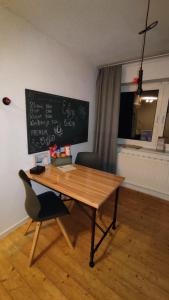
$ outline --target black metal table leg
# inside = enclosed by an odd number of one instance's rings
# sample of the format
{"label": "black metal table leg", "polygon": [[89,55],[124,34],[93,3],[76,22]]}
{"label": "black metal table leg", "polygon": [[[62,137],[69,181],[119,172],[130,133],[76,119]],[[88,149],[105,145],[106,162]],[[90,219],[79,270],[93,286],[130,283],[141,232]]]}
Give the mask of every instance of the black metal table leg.
{"label": "black metal table leg", "polygon": [[113,220],[113,224],[112,228],[115,230],[116,229],[116,225],[117,213],[118,202],[119,194],[119,187],[116,191],[115,201],[114,208]]}
{"label": "black metal table leg", "polygon": [[95,253],[94,249],[95,235],[95,227],[96,213],[96,209],[94,208],[92,208],[92,212],[91,227],[91,245],[90,256],[90,260],[89,265],[90,267],[94,267],[94,251]]}

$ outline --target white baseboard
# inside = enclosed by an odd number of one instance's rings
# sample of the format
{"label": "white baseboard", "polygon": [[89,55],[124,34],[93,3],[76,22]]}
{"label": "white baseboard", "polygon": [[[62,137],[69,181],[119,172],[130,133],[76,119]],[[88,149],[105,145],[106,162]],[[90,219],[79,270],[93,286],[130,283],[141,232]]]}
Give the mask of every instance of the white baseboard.
{"label": "white baseboard", "polygon": [[15,229],[19,227],[21,225],[25,223],[28,218],[28,216],[24,217],[23,219],[11,226],[5,230],[1,232],[0,233],[0,239],[2,239],[3,238]]}
{"label": "white baseboard", "polygon": [[138,191],[149,195],[169,201],[169,195],[165,193],[160,193],[162,192],[155,191],[151,189],[146,188],[143,186],[139,186],[134,184],[130,182],[128,182],[124,181],[126,182],[121,185],[130,189]]}

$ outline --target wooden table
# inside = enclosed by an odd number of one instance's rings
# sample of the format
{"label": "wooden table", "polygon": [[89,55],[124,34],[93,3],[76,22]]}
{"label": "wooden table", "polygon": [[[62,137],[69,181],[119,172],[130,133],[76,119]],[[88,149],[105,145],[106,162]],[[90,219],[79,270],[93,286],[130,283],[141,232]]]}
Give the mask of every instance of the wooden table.
{"label": "wooden table", "polygon": [[[123,177],[114,175],[112,174],[94,169],[79,165],[73,165],[75,168],[75,170],[64,172],[60,170],[56,167],[52,165],[47,165],[45,171],[39,175],[31,174],[28,171],[27,174],[30,179],[43,185],[56,191],[66,195],[72,198],[82,204],[88,205],[92,211],[91,220],[91,239],[90,260],[89,264],[92,268],[94,265],[94,254],[107,234],[111,228],[115,229],[116,227],[117,210],[118,202],[118,194],[119,188],[124,179]],[[116,193],[115,202],[114,207],[113,220],[105,232],[96,222],[96,212],[102,205],[115,191]],[[95,247],[95,225],[104,233],[102,237]]]}

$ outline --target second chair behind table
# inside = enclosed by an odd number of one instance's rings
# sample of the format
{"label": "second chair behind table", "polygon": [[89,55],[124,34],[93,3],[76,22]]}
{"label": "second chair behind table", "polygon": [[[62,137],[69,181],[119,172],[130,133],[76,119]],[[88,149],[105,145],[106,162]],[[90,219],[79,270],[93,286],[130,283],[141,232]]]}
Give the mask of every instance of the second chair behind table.
{"label": "second chair behind table", "polygon": [[25,233],[26,234],[32,222],[36,222],[36,226],[31,249],[29,257],[29,266],[33,265],[32,264],[34,254],[39,234],[42,223],[44,221],[52,219],[56,219],[59,226],[69,246],[69,247],[73,248],[72,244],[60,219],[62,217],[69,214],[69,212],[67,208],[59,197],[57,197],[55,193],[51,191],[43,193],[39,195],[36,195],[31,185],[31,182],[26,173],[22,170],[20,170],[19,175],[24,185],[26,194],[25,204],[25,208],[28,215],[31,219],[30,223],[29,224]]}
{"label": "second chair behind table", "polygon": [[101,160],[100,159],[97,153],[93,152],[79,152],[76,157],[75,163],[81,165],[96,169],[101,170],[102,170]]}

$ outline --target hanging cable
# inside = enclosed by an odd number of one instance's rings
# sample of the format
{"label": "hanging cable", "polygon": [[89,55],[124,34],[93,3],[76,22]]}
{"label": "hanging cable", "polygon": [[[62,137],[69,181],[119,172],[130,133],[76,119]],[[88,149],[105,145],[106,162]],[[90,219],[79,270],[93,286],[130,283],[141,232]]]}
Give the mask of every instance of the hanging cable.
{"label": "hanging cable", "polygon": [[137,95],[141,96],[142,92],[142,88],[143,74],[143,67],[142,69],[144,59],[144,55],[146,40],[146,35],[147,31],[151,30],[152,29],[156,26],[157,26],[158,22],[159,21],[155,21],[149,25],[148,24],[148,20],[150,5],[150,0],[148,0],[147,12],[146,14],[145,27],[141,32],[140,30],[139,34],[144,34],[143,39],[142,51],[141,56],[141,63],[139,71],[138,84],[137,91]]}

